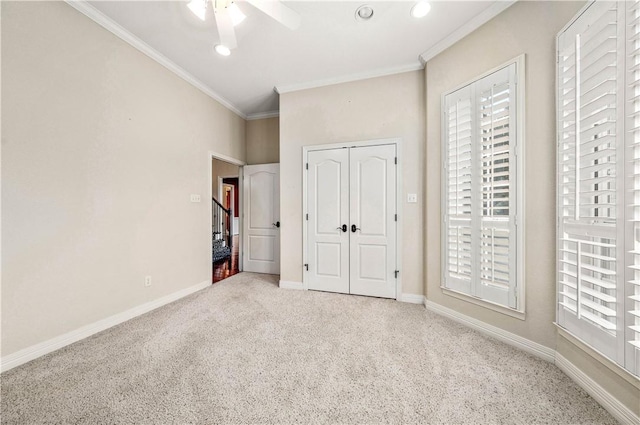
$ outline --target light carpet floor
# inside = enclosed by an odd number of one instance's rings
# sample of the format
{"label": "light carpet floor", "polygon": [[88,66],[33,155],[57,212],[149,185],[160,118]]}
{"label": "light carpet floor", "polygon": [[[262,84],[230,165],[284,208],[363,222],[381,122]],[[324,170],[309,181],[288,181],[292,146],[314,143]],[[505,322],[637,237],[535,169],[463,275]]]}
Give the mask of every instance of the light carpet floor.
{"label": "light carpet floor", "polygon": [[68,424],[311,423],[545,424],[616,424],[614,418],[553,365],[425,310],[423,306],[381,299],[315,292],[278,289],[276,276],[242,273],[176,302],[2,374],[1,379],[1,420],[3,424],[63,423]]}

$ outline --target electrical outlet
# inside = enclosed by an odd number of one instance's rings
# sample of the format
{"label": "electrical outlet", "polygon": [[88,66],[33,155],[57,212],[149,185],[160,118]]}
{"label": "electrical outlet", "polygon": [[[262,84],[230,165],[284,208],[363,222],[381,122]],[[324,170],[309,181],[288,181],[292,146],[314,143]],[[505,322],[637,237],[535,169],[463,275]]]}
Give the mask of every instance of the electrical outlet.
{"label": "electrical outlet", "polygon": [[191,202],[196,203],[197,203],[201,202],[201,198],[199,194],[191,194],[190,197]]}
{"label": "electrical outlet", "polygon": [[146,288],[147,287],[151,286],[152,282],[152,280],[151,276],[147,276],[146,275],[145,280],[144,284]]}
{"label": "electrical outlet", "polygon": [[417,194],[408,194],[407,197],[407,202],[410,203],[417,203]]}

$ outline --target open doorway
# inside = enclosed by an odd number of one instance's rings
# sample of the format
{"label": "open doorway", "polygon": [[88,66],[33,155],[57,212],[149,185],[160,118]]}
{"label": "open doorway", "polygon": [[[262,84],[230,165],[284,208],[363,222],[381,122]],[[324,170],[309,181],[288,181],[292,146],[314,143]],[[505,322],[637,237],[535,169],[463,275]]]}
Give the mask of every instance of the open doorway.
{"label": "open doorway", "polygon": [[211,207],[212,223],[212,283],[215,283],[240,272],[240,247],[241,239],[240,234],[241,230],[240,219],[240,189],[239,185],[241,172],[241,166],[213,157],[212,162],[212,192]]}

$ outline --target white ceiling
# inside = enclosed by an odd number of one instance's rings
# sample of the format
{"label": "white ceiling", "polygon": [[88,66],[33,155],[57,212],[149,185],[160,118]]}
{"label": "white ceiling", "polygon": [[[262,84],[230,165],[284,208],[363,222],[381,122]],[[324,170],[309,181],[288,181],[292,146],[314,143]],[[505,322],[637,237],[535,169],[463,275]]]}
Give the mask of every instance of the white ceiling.
{"label": "white ceiling", "polygon": [[[106,26],[125,34],[129,42],[140,40],[175,64],[182,74],[243,116],[251,118],[278,111],[278,96],[274,88],[280,92],[420,68],[419,54],[440,49],[447,43],[458,39],[467,32],[488,19],[508,4],[494,1],[432,1],[432,11],[424,18],[418,19],[409,16],[413,1],[287,1],[286,5],[298,12],[303,20],[300,27],[293,32],[242,0],[236,2],[247,17],[236,29],[238,46],[228,58],[214,53],[213,47],[219,39],[210,6],[207,19],[204,23],[192,14],[184,1],[90,1],[87,9],[96,8],[100,13],[86,13]],[[375,14],[370,21],[361,22],[354,19],[355,10],[364,3],[372,5]],[[116,22],[120,27],[105,24],[104,20]]]}

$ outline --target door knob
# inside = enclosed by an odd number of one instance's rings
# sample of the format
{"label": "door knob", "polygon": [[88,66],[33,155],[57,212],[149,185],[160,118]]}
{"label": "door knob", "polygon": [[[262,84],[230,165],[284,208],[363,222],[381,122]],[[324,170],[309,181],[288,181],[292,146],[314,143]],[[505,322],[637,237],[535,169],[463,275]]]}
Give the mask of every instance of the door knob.
{"label": "door knob", "polygon": [[280,227],[280,223],[278,220],[276,223],[272,223],[272,225],[278,228]]}
{"label": "door knob", "polygon": [[341,225],[343,226],[337,228],[337,230],[342,230],[342,232],[347,232],[348,229],[346,224]]}
{"label": "door knob", "polygon": [[359,230],[361,229],[355,226],[357,225],[353,224],[351,227],[351,231],[354,233],[358,230]]}

